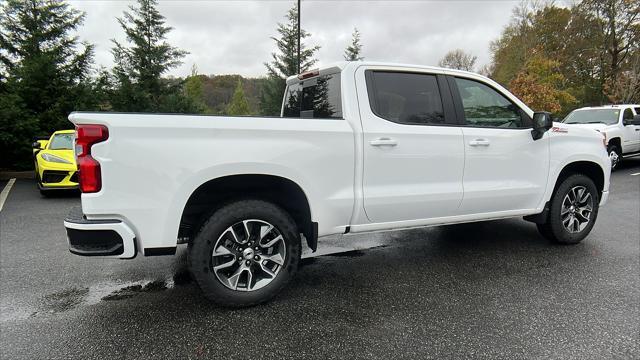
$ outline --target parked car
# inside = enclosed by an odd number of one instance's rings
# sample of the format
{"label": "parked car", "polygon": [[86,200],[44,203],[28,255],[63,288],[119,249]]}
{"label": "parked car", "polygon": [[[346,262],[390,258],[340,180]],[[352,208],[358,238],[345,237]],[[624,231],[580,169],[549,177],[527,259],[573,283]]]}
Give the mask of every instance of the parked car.
{"label": "parked car", "polygon": [[75,130],[63,130],[54,132],[48,140],[37,140],[33,143],[34,155],[34,167],[38,188],[43,195],[47,195],[49,190],[78,189],[77,168],[74,152],[74,142]]}
{"label": "parked car", "polygon": [[68,117],[76,126],[82,208],[70,214],[65,221],[72,254],[132,258],[139,252],[144,256],[173,255],[179,243],[188,243],[190,271],[208,299],[226,306],[248,306],[267,301],[281,290],[297,271],[304,237],[310,250],[317,250],[318,237],[517,217],[535,222],[543,236],[561,244],[576,244],[587,236],[595,224],[599,207],[608,201],[610,166],[602,135],[590,129],[553,124],[549,113],[536,113],[494,81],[473,73],[431,67],[350,61],[288,78],[281,118],[75,112]]}
{"label": "parked car", "polygon": [[605,135],[607,142],[607,151],[611,160],[612,165],[612,169],[616,169],[619,163],[626,157],[640,155],[640,105],[607,105],[609,106],[590,107],[586,107],[574,110],[563,120],[563,123],[580,127],[593,129]]}

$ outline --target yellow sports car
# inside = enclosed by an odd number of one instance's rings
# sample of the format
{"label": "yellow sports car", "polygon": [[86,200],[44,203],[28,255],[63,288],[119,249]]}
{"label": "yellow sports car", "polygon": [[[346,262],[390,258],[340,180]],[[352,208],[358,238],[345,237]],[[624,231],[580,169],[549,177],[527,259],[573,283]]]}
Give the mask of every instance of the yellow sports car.
{"label": "yellow sports car", "polygon": [[41,193],[46,194],[46,190],[69,189],[78,189],[77,168],[74,152],[74,142],[75,130],[64,130],[54,132],[48,140],[37,140],[33,144],[36,179]]}

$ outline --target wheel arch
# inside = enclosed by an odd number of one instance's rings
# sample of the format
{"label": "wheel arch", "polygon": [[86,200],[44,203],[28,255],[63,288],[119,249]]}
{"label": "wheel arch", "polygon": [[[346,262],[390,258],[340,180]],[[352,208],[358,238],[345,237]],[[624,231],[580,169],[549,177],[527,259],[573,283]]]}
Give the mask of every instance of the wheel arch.
{"label": "wheel arch", "polygon": [[186,242],[193,238],[199,230],[204,221],[219,208],[230,201],[242,199],[259,199],[271,202],[281,207],[290,214],[296,223],[300,232],[305,236],[308,246],[314,251],[316,250],[318,229],[317,224],[312,221],[309,198],[300,185],[294,181],[282,176],[262,174],[237,174],[223,176],[208,180],[196,188],[189,197],[182,211],[178,234],[178,238]]}
{"label": "wheel arch", "polygon": [[582,174],[593,180],[598,192],[599,197],[601,197],[604,190],[606,180],[604,171],[601,165],[593,161],[585,160],[580,160],[566,163],[564,166],[559,172],[553,183],[553,188],[549,187],[553,191],[549,191],[545,197],[542,204],[540,213],[529,215],[524,217],[525,220],[540,224],[547,222],[547,215],[549,210],[549,206],[553,196],[562,182],[571,175],[576,174]]}
{"label": "wheel arch", "polygon": [[615,136],[607,140],[607,145],[613,145],[617,146],[619,151],[622,153],[622,142],[620,137],[619,136]]}
{"label": "wheel arch", "polygon": [[552,194],[554,194],[561,183],[569,176],[575,174],[582,174],[590,178],[595,184],[600,196],[604,190],[605,180],[605,174],[603,168],[598,163],[590,161],[575,161],[565,165],[559,173],[554,185]]}

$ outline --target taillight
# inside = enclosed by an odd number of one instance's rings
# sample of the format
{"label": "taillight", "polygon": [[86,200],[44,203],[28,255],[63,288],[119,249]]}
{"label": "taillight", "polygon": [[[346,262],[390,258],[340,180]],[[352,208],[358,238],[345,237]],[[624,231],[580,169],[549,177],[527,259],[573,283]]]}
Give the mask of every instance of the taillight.
{"label": "taillight", "polygon": [[77,161],[79,177],[78,176],[80,190],[84,193],[93,193],[101,190],[101,174],[100,163],[91,156],[91,145],[104,141],[108,139],[108,130],[106,126],[102,125],[78,125],[76,128],[76,145],[75,149]]}
{"label": "taillight", "polygon": [[298,79],[301,80],[307,79],[319,75],[319,71],[318,69],[314,69],[300,74],[298,75]]}

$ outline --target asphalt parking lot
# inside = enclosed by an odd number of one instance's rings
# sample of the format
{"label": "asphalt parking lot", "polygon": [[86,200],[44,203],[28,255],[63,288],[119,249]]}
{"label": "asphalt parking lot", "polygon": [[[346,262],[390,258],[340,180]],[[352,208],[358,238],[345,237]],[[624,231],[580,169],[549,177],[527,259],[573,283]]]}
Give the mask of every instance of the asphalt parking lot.
{"label": "asphalt parking lot", "polygon": [[[396,232],[322,239],[323,254],[305,259],[297,277],[283,293],[267,305],[233,311],[208,304],[188,276],[183,249],[174,257],[139,257],[127,261],[77,257],[68,252],[62,220],[70,208],[80,204],[77,194],[65,194],[50,198],[41,197],[32,180],[17,180],[0,214],[0,354],[3,359],[223,358],[227,359],[328,358],[561,358],[565,359],[640,358],[640,175],[640,159],[633,159],[612,175],[610,202],[600,212],[593,233],[578,246],[552,246],[538,234],[534,225],[520,220],[506,220]],[[1,190],[7,181],[0,181]]]}

